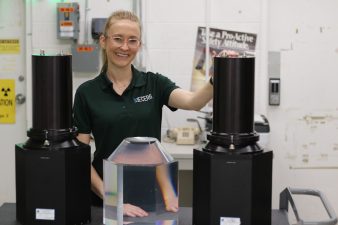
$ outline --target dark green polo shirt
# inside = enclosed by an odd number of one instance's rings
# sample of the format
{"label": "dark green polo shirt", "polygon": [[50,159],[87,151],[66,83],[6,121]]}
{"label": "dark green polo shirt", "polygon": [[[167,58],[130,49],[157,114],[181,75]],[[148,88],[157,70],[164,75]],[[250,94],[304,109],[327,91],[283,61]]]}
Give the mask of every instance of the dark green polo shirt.
{"label": "dark green polo shirt", "polygon": [[106,73],[102,73],[95,78],[80,85],[76,92],[74,103],[74,124],[78,129],[79,133],[92,134],[95,140],[96,149],[94,156],[93,165],[102,178],[102,160],[110,156],[110,155],[125,138],[130,137],[141,136],[154,137],[160,140],[161,134],[162,106],[168,104],[169,97],[171,92],[178,87],[169,79],[162,75],[149,72],[141,72],[132,67],[132,81],[121,97],[113,90],[111,81],[107,77]]}

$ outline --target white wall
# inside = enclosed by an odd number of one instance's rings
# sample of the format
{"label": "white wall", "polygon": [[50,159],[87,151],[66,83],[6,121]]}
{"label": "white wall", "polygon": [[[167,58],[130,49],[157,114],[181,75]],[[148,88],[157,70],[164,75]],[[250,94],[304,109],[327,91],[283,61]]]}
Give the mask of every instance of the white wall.
{"label": "white wall", "polygon": [[[221,0],[208,1],[204,0],[186,1],[172,0],[174,1],[156,0],[148,0],[142,2],[143,6],[145,39],[143,52],[140,53],[144,56],[146,69],[154,72],[158,72],[164,74],[177,83],[181,88],[190,89],[196,36],[198,26],[205,26],[207,22],[210,27],[254,33],[259,33],[261,28],[260,21],[261,17],[260,0],[251,1],[249,0],[225,2]],[[41,0],[33,2],[32,13],[32,52],[37,54],[41,48],[48,52],[59,52],[60,50],[69,51],[72,42],[68,40],[60,40],[56,39],[56,3],[45,0]],[[108,17],[113,10],[121,8],[131,9],[133,5],[133,0],[127,1],[109,1],[105,0],[95,1],[88,0],[88,20],[94,17]],[[162,128],[163,133],[169,128],[187,125],[194,125],[186,121],[187,118],[196,118],[205,114],[204,113],[179,110],[174,113],[169,110],[165,106],[164,110]],[[85,23],[84,19],[85,5],[85,0],[73,1],[66,2],[78,2],[80,5],[80,34],[79,43],[84,43],[84,29]],[[89,73],[74,73],[73,84],[74,82],[74,90],[83,82],[95,76],[97,74]],[[260,104],[261,89],[256,89],[256,102],[259,107],[258,112],[265,113],[265,109],[264,105]],[[257,77],[260,76],[261,63],[257,57],[256,67]],[[206,19],[206,5],[208,4],[210,8],[209,17]],[[258,36],[257,51],[260,52],[260,36]],[[27,119],[30,120],[31,116],[30,114]],[[200,120],[203,126],[204,121]]]}
{"label": "white wall", "polygon": [[[276,206],[278,194],[285,186],[319,189],[325,193],[336,211],[338,213],[338,184],[337,180],[338,174],[338,103],[337,99],[338,93],[337,85],[338,61],[338,22],[338,2],[334,0],[317,1],[313,0],[301,0],[297,1],[285,0],[270,0],[269,5],[268,36],[269,50],[280,52],[281,56],[281,105],[277,107],[268,107],[268,115],[271,125],[271,138],[270,143],[275,155],[274,162],[274,202]],[[320,204],[312,205],[303,200],[299,200],[299,208],[304,208],[306,216],[318,218],[319,214],[318,208]]]}
{"label": "white wall", "polygon": [[[258,34],[256,66],[256,86],[255,105],[256,111],[267,115],[271,125],[270,148],[274,151],[273,198],[273,208],[278,208],[279,194],[286,186],[318,189],[324,192],[338,213],[337,174],[337,156],[338,142],[334,140],[337,136],[338,102],[335,98],[338,91],[335,87],[338,78],[334,77],[338,71],[337,42],[338,38],[337,15],[338,2],[334,0],[317,1],[313,0],[239,0],[184,0],[143,0],[146,38],[144,54],[148,70],[165,74],[183,88],[189,89],[190,85],[197,27],[208,24],[212,27],[254,33]],[[71,41],[61,41],[56,39],[56,3],[46,0],[36,0],[32,6],[32,44],[33,52],[42,48],[47,51],[51,50],[70,49]],[[281,52],[281,105],[273,107],[267,105],[267,50]],[[132,8],[132,1],[118,0],[89,0],[89,19],[93,17],[106,17],[116,8]],[[187,125],[186,118],[195,118],[204,114],[180,110],[174,113],[164,110],[163,128]],[[74,91],[80,83],[97,75],[95,74],[74,73]],[[302,205],[310,216],[318,214],[318,205]],[[81,12],[81,31],[83,33],[85,0],[79,0]],[[206,6],[210,7],[210,11],[206,14]],[[80,43],[85,35],[81,33]]]}
{"label": "white wall", "polygon": [[[169,1],[162,1],[151,0],[144,1],[146,14],[147,38],[147,52],[146,56],[147,60],[147,68],[152,71],[164,74],[174,81],[181,87],[186,89],[190,89],[191,76],[193,65],[192,66],[194,52],[196,35],[197,31],[197,26],[205,24],[204,19],[205,11],[204,13],[205,0],[199,0],[193,1],[193,7],[191,7],[191,1],[181,1],[177,0]],[[182,126],[189,123],[185,121],[188,118],[196,118],[196,116],[203,116],[203,114],[189,111],[179,110],[173,113],[165,107],[163,122],[163,130],[174,127]]]}
{"label": "white wall", "polygon": [[[261,28],[260,19],[261,21],[261,0],[255,0],[229,1],[215,0],[211,1],[197,0],[182,1],[178,0],[167,1],[163,0],[148,0],[143,2],[146,7],[147,45],[147,51],[146,55],[147,61],[147,68],[152,71],[163,73],[174,81],[181,87],[186,89],[190,89],[191,83],[191,76],[193,68],[193,59],[194,55],[197,30],[197,26],[206,26],[208,23],[209,27],[253,33],[259,33]],[[164,131],[168,128],[186,125],[190,124],[185,120],[188,118],[195,118],[199,116],[204,116],[203,113],[179,110],[173,113],[165,107],[164,112],[163,126],[162,127]],[[256,60],[256,70],[258,75],[261,68],[259,59]],[[259,102],[260,89],[257,89],[256,100],[258,106]],[[258,35],[257,51],[260,52],[260,38]],[[258,112],[265,113],[264,106]],[[205,11],[208,6],[210,11]],[[205,121],[200,120],[201,124]]]}
{"label": "white wall", "polygon": [[[156,0],[148,0],[142,2],[143,5],[145,38],[143,54],[146,62],[146,69],[164,74],[174,81],[181,87],[186,89],[190,89],[191,81],[191,75],[193,67],[192,63],[194,54],[197,29],[198,26],[206,26],[206,22],[212,27],[254,33],[258,33],[260,29],[260,0],[250,1],[249,0],[225,2],[221,0],[207,1],[206,0],[186,1],[172,0],[174,1]],[[47,0],[34,1],[32,9],[32,53],[38,53],[42,48],[47,52],[59,52],[61,49],[69,52],[72,41],[68,40],[60,40],[56,39],[56,2],[52,2]],[[135,2],[132,0],[107,1],[107,0],[94,1],[88,0],[88,20],[94,17],[108,17],[113,10],[121,8],[131,9]],[[173,113],[165,107],[162,128],[163,133],[169,128],[187,125],[192,125],[185,120],[188,118],[195,118],[199,116],[204,116],[204,113],[179,110]],[[85,23],[84,19],[85,5],[85,0],[72,0],[66,2],[78,2],[80,5],[80,37],[78,43],[84,43],[84,29]],[[73,81],[75,90],[80,84],[96,75],[92,73],[76,73],[75,71]],[[256,89],[256,99],[257,105],[260,105],[259,101],[260,90]],[[209,4],[210,9],[209,18],[206,18],[206,5]],[[259,72],[261,62],[257,58],[256,71]],[[259,42],[260,36],[258,36],[257,51],[260,51]],[[265,113],[264,107],[260,107],[259,112]],[[29,122],[32,115],[28,115]],[[204,121],[200,120],[203,126]]]}
{"label": "white wall", "polygon": [[[3,47],[0,51],[0,90],[4,87],[1,79],[12,79],[14,82],[14,87],[11,91],[14,97],[18,94],[26,94],[26,84],[24,79],[20,81],[19,76],[25,76],[25,35],[24,31],[25,25],[25,9],[24,2],[20,0],[13,0],[11,1],[0,1],[0,39],[15,39],[19,40],[19,51],[13,54],[3,54]],[[16,104],[14,113],[15,119],[15,123],[1,123],[0,126],[0,205],[5,201],[12,201],[15,197],[15,167],[14,163],[15,153],[14,155],[15,144],[23,141],[26,137],[26,108],[25,104]],[[1,107],[0,114],[3,114],[3,107]],[[1,98],[3,98],[3,92],[1,92]]]}

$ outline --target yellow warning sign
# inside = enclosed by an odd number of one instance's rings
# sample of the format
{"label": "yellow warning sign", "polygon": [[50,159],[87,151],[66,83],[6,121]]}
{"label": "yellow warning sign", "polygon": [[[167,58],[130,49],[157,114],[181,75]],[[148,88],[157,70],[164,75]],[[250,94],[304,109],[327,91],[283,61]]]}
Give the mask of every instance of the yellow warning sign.
{"label": "yellow warning sign", "polygon": [[0,39],[0,54],[19,54],[20,52],[20,43],[19,39]]}
{"label": "yellow warning sign", "polygon": [[0,79],[0,123],[15,123],[15,80],[13,79]]}

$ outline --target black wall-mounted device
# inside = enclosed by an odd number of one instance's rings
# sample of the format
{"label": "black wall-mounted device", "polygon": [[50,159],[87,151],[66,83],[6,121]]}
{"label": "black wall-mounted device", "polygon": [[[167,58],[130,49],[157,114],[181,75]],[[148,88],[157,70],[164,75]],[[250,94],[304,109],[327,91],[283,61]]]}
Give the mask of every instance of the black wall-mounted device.
{"label": "black wall-mounted device", "polygon": [[269,81],[269,105],[274,105],[276,106],[280,105],[280,97],[281,85],[280,78],[270,78]]}
{"label": "black wall-mounted device", "polygon": [[96,40],[98,40],[100,36],[104,30],[104,27],[106,23],[107,19],[108,18],[94,18],[92,19],[91,30],[92,38]]}

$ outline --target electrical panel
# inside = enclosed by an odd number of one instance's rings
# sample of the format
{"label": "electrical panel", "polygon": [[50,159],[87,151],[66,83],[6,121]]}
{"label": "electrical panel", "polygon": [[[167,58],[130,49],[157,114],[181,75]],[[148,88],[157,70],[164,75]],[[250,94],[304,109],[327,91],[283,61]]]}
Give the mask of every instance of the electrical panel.
{"label": "electrical panel", "polygon": [[72,3],[57,3],[57,38],[60,39],[72,39],[77,40],[79,36],[79,20],[80,16],[79,11],[79,4],[74,2]]}
{"label": "electrical panel", "polygon": [[99,70],[99,46],[96,44],[83,44],[79,45],[75,44],[76,45],[72,45],[71,49],[72,55],[72,68],[74,72],[89,72],[93,73],[93,72],[97,73]]}

